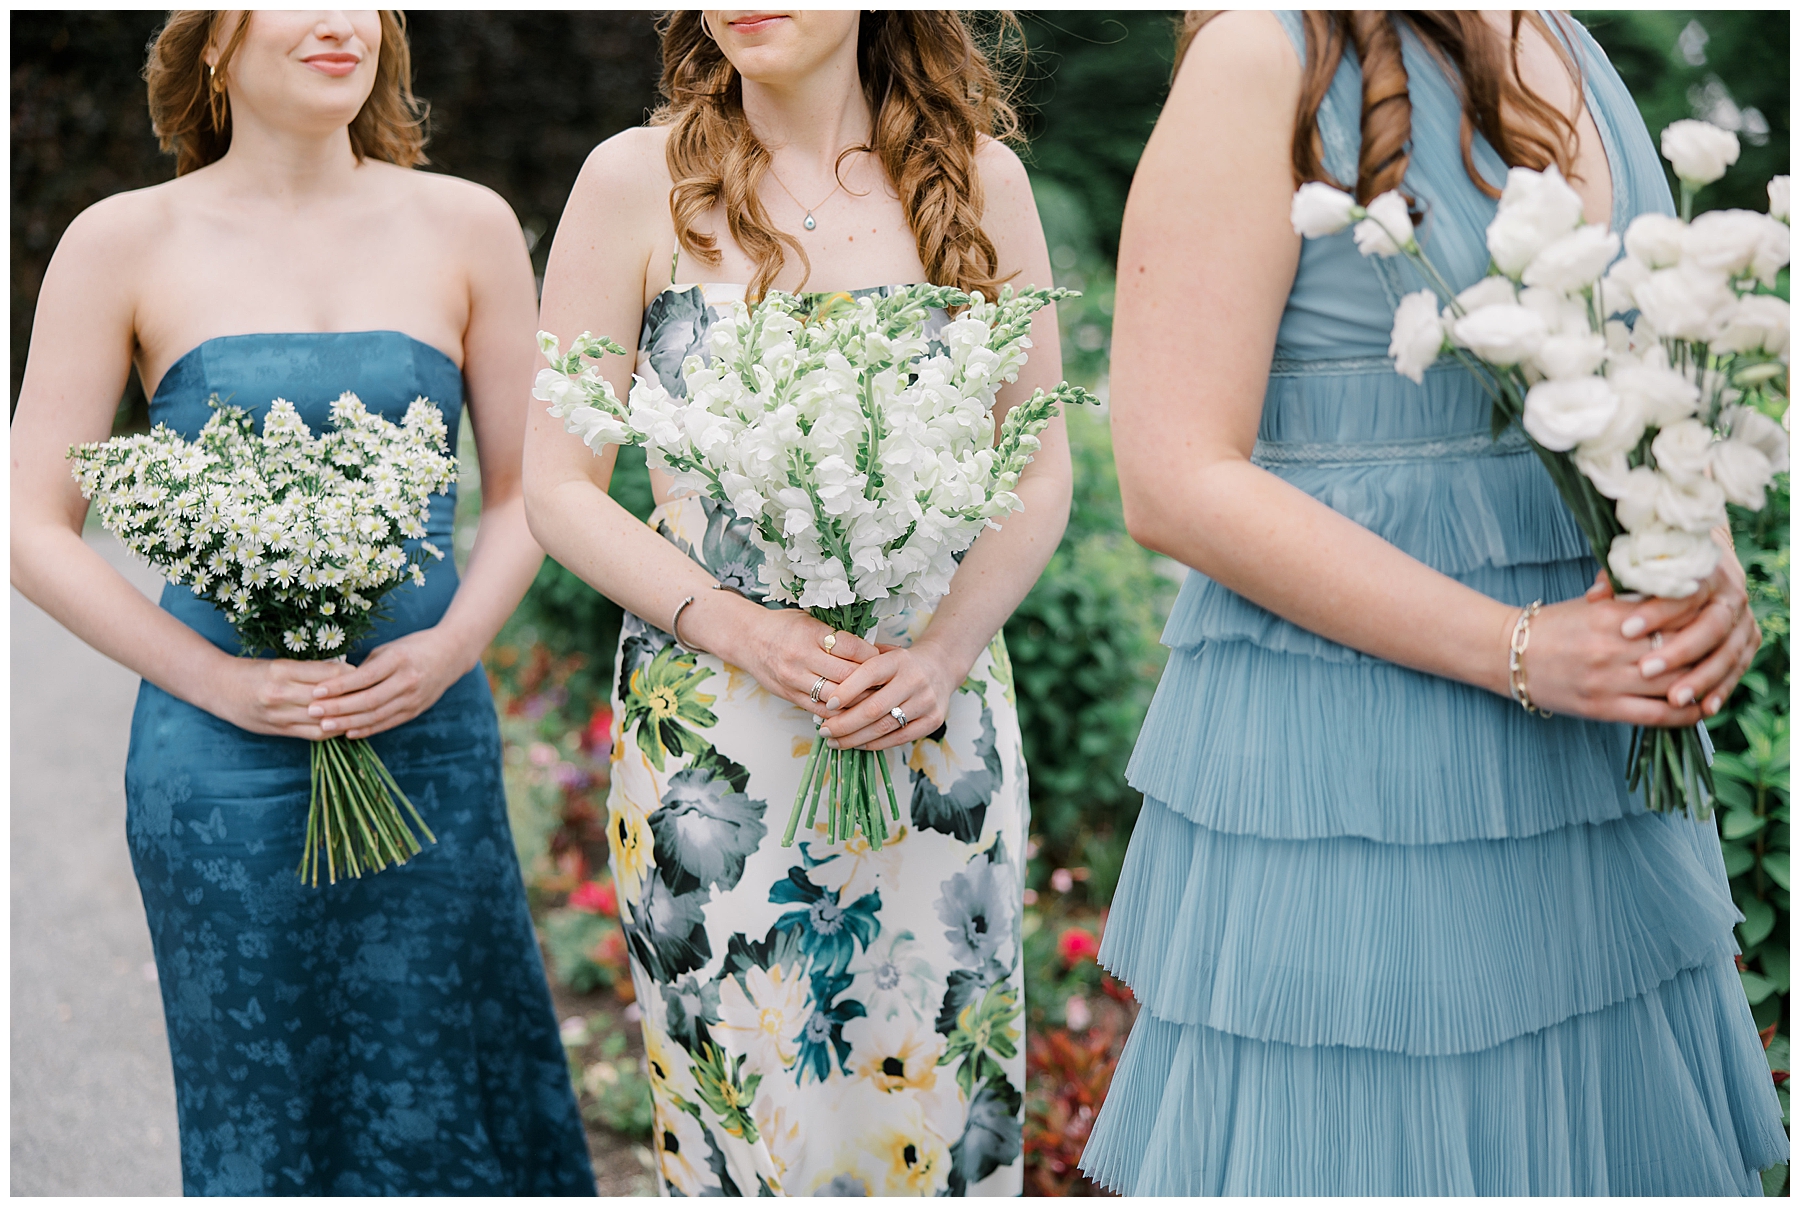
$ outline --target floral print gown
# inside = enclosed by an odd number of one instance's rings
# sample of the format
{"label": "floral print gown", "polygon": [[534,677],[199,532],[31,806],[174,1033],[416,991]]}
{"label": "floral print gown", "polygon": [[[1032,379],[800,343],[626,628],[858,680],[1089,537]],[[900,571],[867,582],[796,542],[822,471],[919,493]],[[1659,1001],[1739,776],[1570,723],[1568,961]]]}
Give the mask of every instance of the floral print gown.
{"label": "floral print gown", "polygon": [[[1026,780],[1009,659],[999,636],[976,662],[937,734],[887,753],[903,812],[895,834],[876,852],[860,836],[841,846],[827,843],[823,822],[785,849],[779,843],[816,732],[811,715],[764,690],[749,674],[709,654],[687,654],[656,626],[627,614],[618,653],[608,835],[655,1096],[655,1149],[666,1192],[683,1195],[907,1195],[1018,1194],[1022,1188],[1023,984],[1020,960],[1023,849],[1027,822]],[[759,554],[730,508],[692,495],[659,507],[650,519],[656,530],[724,582],[760,600]],[[681,362],[702,350],[718,304],[743,297],[742,287],[714,285],[667,289],[647,311],[637,372],[682,395]],[[908,645],[930,618],[905,614],[883,623],[878,640]]]}

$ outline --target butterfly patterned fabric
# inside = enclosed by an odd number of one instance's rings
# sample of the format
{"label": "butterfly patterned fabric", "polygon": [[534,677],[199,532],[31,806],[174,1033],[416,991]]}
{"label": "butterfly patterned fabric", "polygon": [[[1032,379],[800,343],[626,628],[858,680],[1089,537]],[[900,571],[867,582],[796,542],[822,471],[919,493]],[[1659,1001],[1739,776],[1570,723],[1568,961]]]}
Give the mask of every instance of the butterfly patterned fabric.
{"label": "butterfly patterned fabric", "polygon": [[[861,838],[830,845],[822,824],[783,849],[779,839],[815,734],[811,715],[764,690],[750,675],[709,654],[685,653],[666,632],[627,614],[618,652],[608,837],[650,1064],[659,1175],[672,1195],[863,1195],[1018,1194],[1022,1188],[1023,982],[1020,959],[1026,781],[1009,660],[999,636],[974,664],[939,733],[889,753],[903,816],[879,852]],[[760,600],[759,553],[729,507],[690,496],[656,508],[653,527],[721,580]],[[681,362],[702,349],[718,303],[742,296],[741,286],[670,288],[648,309],[636,371],[678,393]],[[877,640],[908,645],[930,616],[901,615],[884,623]]]}

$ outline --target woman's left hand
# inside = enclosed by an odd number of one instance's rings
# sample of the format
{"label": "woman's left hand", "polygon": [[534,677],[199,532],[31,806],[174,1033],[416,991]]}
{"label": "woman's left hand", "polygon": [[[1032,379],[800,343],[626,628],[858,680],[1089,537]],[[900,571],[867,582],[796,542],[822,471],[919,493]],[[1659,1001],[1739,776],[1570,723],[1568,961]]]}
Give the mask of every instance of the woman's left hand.
{"label": "woman's left hand", "polygon": [[445,638],[432,629],[422,629],[375,648],[361,664],[319,684],[314,690],[315,699],[308,709],[327,734],[363,739],[403,724],[429,709],[470,666]]}
{"label": "woman's left hand", "polygon": [[[1646,631],[1653,633],[1654,647],[1639,663],[1645,679],[1654,679],[1673,667],[1681,672],[1666,694],[1670,704],[1679,708],[1698,703],[1704,716],[1716,716],[1750,666],[1761,644],[1762,632],[1749,605],[1745,572],[1730,543],[1728,534],[1716,530],[1712,536],[1724,550],[1718,564],[1694,595],[1684,600],[1647,599],[1626,619],[1624,635],[1633,638]],[[1611,597],[1610,584],[1603,571],[1586,595],[1592,600]]]}
{"label": "woman's left hand", "polygon": [[[828,718],[819,730],[833,748],[879,751],[929,736],[944,724],[951,698],[966,677],[967,671],[948,667],[929,643],[907,647],[879,645],[880,652],[866,661],[837,686],[835,698],[827,701]],[[903,725],[891,710],[898,708],[906,719]],[[841,702],[850,702],[849,707],[833,716]]]}

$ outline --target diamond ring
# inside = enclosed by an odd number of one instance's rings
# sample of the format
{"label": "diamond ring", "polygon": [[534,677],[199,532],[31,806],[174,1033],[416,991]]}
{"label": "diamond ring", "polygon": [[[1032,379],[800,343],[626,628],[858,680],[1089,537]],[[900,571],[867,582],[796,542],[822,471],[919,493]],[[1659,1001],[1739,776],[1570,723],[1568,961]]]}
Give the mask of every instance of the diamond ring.
{"label": "diamond ring", "polygon": [[820,701],[821,692],[824,686],[828,681],[826,675],[820,674],[814,684],[809,694],[811,701],[816,704]]}
{"label": "diamond ring", "polygon": [[893,717],[898,723],[898,728],[903,729],[909,723],[903,708],[896,706],[889,710],[889,715]]}

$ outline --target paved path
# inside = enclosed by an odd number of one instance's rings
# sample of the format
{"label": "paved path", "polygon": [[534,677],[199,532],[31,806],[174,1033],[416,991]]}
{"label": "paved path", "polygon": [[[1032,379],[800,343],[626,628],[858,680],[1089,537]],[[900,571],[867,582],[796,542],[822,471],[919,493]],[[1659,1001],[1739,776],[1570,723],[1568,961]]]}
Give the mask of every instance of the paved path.
{"label": "paved path", "polygon": [[[138,677],[94,652],[14,591],[11,611],[12,705],[11,949],[11,1193],[15,1195],[180,1195],[179,1155],[172,1076],[149,938],[124,836],[123,768]],[[89,539],[147,595],[160,590],[160,580],[104,534]]]}

